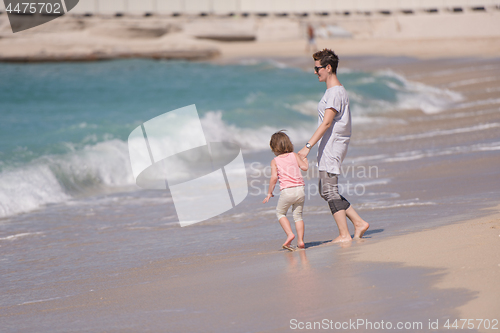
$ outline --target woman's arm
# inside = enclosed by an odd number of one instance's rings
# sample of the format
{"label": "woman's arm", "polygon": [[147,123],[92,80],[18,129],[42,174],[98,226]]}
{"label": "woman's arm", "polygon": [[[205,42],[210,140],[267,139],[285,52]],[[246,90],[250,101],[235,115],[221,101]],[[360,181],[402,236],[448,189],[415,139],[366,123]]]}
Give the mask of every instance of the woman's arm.
{"label": "woman's arm", "polygon": [[298,163],[300,169],[304,171],[307,171],[308,169],[308,161],[306,157],[303,158],[301,157],[296,153],[294,153],[295,156]]}
{"label": "woman's arm", "polygon": [[266,197],[263,201],[263,203],[267,203],[268,202],[270,198],[274,196],[273,193],[275,186],[278,180],[277,167],[275,160],[273,159],[271,163],[271,176],[269,186],[268,193]]}
{"label": "woman's arm", "polygon": [[[330,108],[325,110],[325,112],[322,123],[320,124],[311,138],[308,142],[311,146],[311,148],[321,139],[327,130],[332,124],[335,116],[336,116],[337,112],[335,109]],[[299,157],[306,158],[310,150],[310,148],[304,147],[298,152]]]}

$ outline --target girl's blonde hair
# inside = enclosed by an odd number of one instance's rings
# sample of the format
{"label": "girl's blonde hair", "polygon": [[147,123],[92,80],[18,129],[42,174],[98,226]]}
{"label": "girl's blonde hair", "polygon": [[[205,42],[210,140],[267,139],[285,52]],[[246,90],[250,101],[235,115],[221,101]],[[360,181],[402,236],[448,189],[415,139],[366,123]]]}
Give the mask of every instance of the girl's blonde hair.
{"label": "girl's blonde hair", "polygon": [[286,153],[290,153],[294,151],[294,148],[292,143],[289,137],[282,130],[273,134],[270,141],[270,145],[271,149],[275,154],[276,155],[280,155]]}

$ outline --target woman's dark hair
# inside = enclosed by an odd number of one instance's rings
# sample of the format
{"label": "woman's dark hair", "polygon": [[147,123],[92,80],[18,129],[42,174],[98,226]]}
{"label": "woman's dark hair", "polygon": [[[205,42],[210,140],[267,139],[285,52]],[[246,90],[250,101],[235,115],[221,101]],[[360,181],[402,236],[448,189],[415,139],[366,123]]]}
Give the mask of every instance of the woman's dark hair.
{"label": "woman's dark hair", "polygon": [[336,74],[339,61],[339,57],[332,50],[328,49],[324,49],[321,51],[319,51],[313,54],[313,59],[316,61],[320,61],[321,66],[327,67],[325,66],[330,65],[334,74]]}
{"label": "woman's dark hair", "polygon": [[282,130],[273,134],[270,141],[270,145],[271,149],[275,154],[276,155],[280,155],[285,153],[289,153],[293,152],[293,145],[289,137]]}

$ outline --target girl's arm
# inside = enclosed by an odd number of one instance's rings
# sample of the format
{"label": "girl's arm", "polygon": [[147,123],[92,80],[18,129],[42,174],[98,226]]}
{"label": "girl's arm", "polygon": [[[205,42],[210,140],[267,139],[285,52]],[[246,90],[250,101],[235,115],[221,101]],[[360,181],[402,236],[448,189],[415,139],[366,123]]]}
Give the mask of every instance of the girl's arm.
{"label": "girl's arm", "polygon": [[301,157],[296,153],[294,153],[295,156],[300,169],[304,171],[307,171],[308,169],[308,161],[306,157]]}
{"label": "girl's arm", "polygon": [[263,201],[263,203],[267,203],[268,202],[270,198],[274,196],[273,193],[275,186],[278,180],[277,166],[275,160],[273,159],[271,163],[271,176],[269,186],[268,193],[266,197]]}
{"label": "girl's arm", "polygon": [[[311,138],[308,142],[311,146],[311,148],[322,138],[327,129],[332,125],[334,118],[337,113],[335,109],[330,108],[326,109],[322,123],[320,124]],[[310,150],[310,148],[304,147],[297,153],[301,157],[307,157]]]}

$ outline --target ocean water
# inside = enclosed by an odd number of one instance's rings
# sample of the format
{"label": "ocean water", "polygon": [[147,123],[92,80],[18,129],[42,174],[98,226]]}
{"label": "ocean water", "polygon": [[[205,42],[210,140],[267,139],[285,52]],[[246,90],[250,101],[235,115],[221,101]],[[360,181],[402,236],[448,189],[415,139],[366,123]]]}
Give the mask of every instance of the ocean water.
{"label": "ocean water", "polygon": [[[208,141],[229,140],[238,143],[244,151],[267,151],[270,134],[277,130],[286,128],[293,141],[300,144],[308,140],[317,123],[316,106],[324,91],[324,84],[318,82],[313,73],[274,62],[266,62],[235,65],[220,65],[201,63],[140,60],[120,60],[94,63],[31,64],[0,64],[0,218],[34,210],[49,204],[60,203],[113,191],[134,190],[134,181],[131,172],[126,141],[131,131],[143,122],[161,114],[187,105],[196,104]],[[370,124],[390,121],[379,116],[393,111],[419,109],[430,115],[462,103],[463,98],[459,93],[411,82],[391,71],[383,71],[372,73],[343,69],[338,75],[350,94],[354,125]]]}

